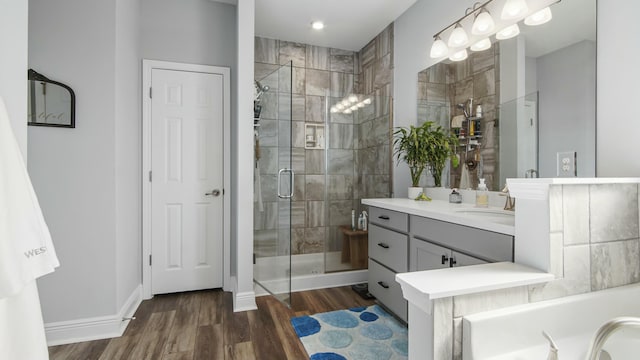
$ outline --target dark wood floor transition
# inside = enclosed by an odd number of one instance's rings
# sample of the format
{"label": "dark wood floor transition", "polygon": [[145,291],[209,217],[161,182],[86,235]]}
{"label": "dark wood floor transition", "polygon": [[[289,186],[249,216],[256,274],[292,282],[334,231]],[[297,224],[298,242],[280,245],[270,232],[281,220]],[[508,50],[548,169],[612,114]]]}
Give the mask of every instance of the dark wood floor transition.
{"label": "dark wood floor transition", "polygon": [[225,293],[220,290],[209,290],[156,296],[143,302],[135,314],[136,319],[131,322],[122,337],[116,338],[50,347],[49,352],[52,360],[119,360],[123,359],[140,360],[160,360],[267,359],[271,360],[290,359],[309,359],[289,322],[290,317],[374,304],[371,300],[364,300],[348,287],[340,287],[302,292],[292,294],[292,309],[287,308],[271,296],[257,297],[258,310],[238,313],[233,312],[231,293]]}

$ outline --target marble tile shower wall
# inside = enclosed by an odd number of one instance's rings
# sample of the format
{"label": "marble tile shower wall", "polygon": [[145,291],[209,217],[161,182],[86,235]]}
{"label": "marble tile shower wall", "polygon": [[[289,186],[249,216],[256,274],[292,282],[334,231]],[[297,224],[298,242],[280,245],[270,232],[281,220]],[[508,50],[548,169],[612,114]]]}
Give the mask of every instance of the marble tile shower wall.
{"label": "marble tile shower wall", "polygon": [[443,355],[442,359],[461,359],[462,316],[495,309],[585,293],[640,282],[640,192],[637,184],[602,184],[598,185],[553,185],[550,189],[550,231],[552,272],[556,275],[556,279],[545,284],[535,285],[455,297],[435,304],[438,309],[434,333],[450,335],[442,336],[436,350]]}
{"label": "marble tile shower wall", "polygon": [[[490,50],[470,54],[469,58],[464,61],[447,64],[441,62],[422,71],[418,75],[417,93],[418,105],[418,123],[422,125],[426,121],[432,121],[444,127],[450,128],[451,117],[464,114],[456,105],[467,102],[469,98],[473,98],[474,115],[476,105],[481,103],[483,110],[483,117],[481,121],[482,136],[479,154],[482,158],[482,175],[486,180],[490,189],[496,188],[501,184],[495,184],[498,174],[498,147],[499,143],[496,122],[496,102],[499,98],[499,44],[495,44]],[[451,187],[459,187],[462,167],[451,168]],[[472,188],[476,188],[478,181],[477,171],[473,171],[470,178]],[[466,154],[463,147],[459,147],[461,158],[461,163],[466,160]],[[469,153],[470,157],[476,158],[475,153]]]}
{"label": "marble tile shower wall", "polygon": [[359,65],[360,70],[356,81],[357,91],[374,99],[373,106],[367,107],[357,116],[357,124],[355,138],[356,167],[353,208],[357,209],[362,208],[361,199],[366,198],[372,198],[391,197],[390,185],[392,170],[390,140],[392,123],[391,114],[391,104],[393,92],[393,66],[394,26],[391,24],[373,39],[358,53]]}
{"label": "marble tile shower wall", "polygon": [[[278,170],[290,154],[296,179],[291,212],[273,196],[263,195],[264,211],[254,210],[255,247],[259,257],[290,252],[294,254],[318,253],[341,248],[339,225],[350,224],[351,209],[361,209],[360,200],[365,197],[388,197],[390,193],[390,158],[380,154],[389,154],[390,103],[388,98],[393,92],[393,24],[391,24],[359,52],[355,52],[264,38],[255,37],[255,78],[272,88],[264,96],[260,135],[261,158],[259,164],[263,194],[275,194]],[[365,94],[373,98],[373,104],[351,115],[330,114],[330,118],[326,119],[326,108],[351,93]],[[305,123],[325,124],[329,139],[328,149],[305,149]],[[290,60],[293,67],[291,80],[272,73]],[[291,215],[292,249],[284,244],[286,230],[278,224],[285,224]],[[285,145],[289,139],[286,131],[289,105],[292,109],[291,154]],[[290,84],[292,96],[287,95]]]}

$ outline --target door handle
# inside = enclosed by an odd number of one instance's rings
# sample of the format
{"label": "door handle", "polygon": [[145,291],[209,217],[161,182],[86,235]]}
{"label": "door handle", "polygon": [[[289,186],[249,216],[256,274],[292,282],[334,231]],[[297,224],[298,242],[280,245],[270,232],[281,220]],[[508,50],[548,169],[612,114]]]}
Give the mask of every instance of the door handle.
{"label": "door handle", "polygon": [[205,193],[205,196],[214,196],[216,197],[220,195],[221,193],[222,192],[218,189],[215,189],[208,193]]}
{"label": "door handle", "polygon": [[442,255],[441,260],[441,264],[444,265],[445,263],[445,262],[449,261],[449,257],[448,259],[446,255]]}
{"label": "door handle", "polygon": [[378,285],[386,289],[389,289],[389,285],[383,281],[378,281],[378,283],[377,281]]}
{"label": "door handle", "polygon": [[[285,199],[289,199],[293,197],[294,191],[294,173],[293,169],[285,168],[279,170],[278,174],[277,185],[277,194],[279,198]],[[283,173],[289,173],[290,177],[290,189],[289,194],[281,194],[280,189],[281,191],[281,178]]]}
{"label": "door handle", "polygon": [[389,245],[385,243],[378,243],[377,245],[385,249],[389,249]]}
{"label": "door handle", "polygon": [[390,217],[385,215],[381,215],[377,217],[380,219],[385,220],[390,220]]}

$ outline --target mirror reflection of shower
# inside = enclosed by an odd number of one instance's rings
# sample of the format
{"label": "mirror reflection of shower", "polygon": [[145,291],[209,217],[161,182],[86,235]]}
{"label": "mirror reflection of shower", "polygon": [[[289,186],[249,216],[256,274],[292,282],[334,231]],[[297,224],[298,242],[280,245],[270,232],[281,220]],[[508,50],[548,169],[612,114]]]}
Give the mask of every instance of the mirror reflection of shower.
{"label": "mirror reflection of shower", "polygon": [[260,103],[262,95],[268,91],[269,91],[270,87],[267,85],[262,85],[259,81],[255,80],[254,81],[254,119],[258,119],[259,120],[262,109],[262,105]]}

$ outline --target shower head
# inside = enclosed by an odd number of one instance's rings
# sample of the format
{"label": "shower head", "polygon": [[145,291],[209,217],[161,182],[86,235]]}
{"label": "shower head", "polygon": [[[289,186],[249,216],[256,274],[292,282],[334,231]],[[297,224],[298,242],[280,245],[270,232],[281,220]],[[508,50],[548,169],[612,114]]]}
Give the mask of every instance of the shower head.
{"label": "shower head", "polygon": [[468,118],[469,116],[469,112],[468,114],[467,109],[465,103],[460,103],[455,106],[459,109],[462,109],[465,116],[466,117]]}
{"label": "shower head", "polygon": [[269,91],[270,87],[267,85],[262,85],[259,81],[255,80],[254,80],[254,94],[255,100],[259,100],[262,95],[266,92]]}

